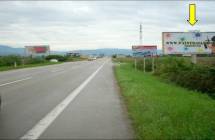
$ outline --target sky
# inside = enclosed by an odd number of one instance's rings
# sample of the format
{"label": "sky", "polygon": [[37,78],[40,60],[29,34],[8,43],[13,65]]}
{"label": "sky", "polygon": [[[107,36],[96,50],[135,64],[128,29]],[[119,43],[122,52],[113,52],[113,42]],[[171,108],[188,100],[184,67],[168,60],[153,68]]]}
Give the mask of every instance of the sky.
{"label": "sky", "polygon": [[[162,48],[162,32],[173,31],[188,31],[192,30],[209,31],[215,31],[215,2],[209,1],[139,1],[0,1],[0,44],[5,45],[9,45],[15,47],[23,47],[27,45],[50,45],[51,50],[60,51],[68,51],[84,49],[112,48],[131,49],[131,46],[139,44],[139,26],[142,22],[143,44],[148,45],[156,45],[160,48]],[[198,21],[196,25],[192,27],[187,21],[189,14],[189,3],[195,3],[197,7],[197,17]]]}

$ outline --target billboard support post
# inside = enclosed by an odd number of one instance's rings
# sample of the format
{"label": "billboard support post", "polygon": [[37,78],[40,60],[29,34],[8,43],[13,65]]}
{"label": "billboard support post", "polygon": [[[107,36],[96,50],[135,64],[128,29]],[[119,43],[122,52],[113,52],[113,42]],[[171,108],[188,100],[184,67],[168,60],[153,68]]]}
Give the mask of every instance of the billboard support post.
{"label": "billboard support post", "polygon": [[154,58],[152,54],[152,73],[154,73]]}
{"label": "billboard support post", "polygon": [[135,71],[136,69],[137,61],[135,57],[134,63],[135,67]]}
{"label": "billboard support post", "polygon": [[17,66],[16,60],[14,63],[14,68],[18,67]]}
{"label": "billboard support post", "polygon": [[143,68],[145,74],[145,56],[143,62]]}
{"label": "billboard support post", "polygon": [[192,54],[191,57],[191,62],[194,64],[198,63],[197,62],[197,54]]}

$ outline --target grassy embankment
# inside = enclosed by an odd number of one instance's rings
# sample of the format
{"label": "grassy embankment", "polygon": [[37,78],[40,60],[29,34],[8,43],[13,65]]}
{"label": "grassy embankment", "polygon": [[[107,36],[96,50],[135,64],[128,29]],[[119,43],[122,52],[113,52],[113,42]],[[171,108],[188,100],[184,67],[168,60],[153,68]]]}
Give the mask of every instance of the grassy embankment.
{"label": "grassy embankment", "polygon": [[[6,56],[0,56],[0,71],[5,71],[9,70],[25,68],[34,67],[49,65],[60,64],[64,62],[68,62],[79,61],[85,60],[88,58],[78,57],[67,56],[59,55],[49,55],[45,57],[38,57],[34,58],[28,57],[23,57],[16,55],[10,55]],[[51,59],[56,59],[59,61],[57,62],[50,62]],[[16,61],[17,66],[15,68],[14,64]]]}
{"label": "grassy embankment", "polygon": [[2,66],[0,67],[0,71],[5,71],[18,69],[25,68],[35,67],[42,66],[51,65],[64,63],[62,62],[46,62],[42,63],[34,64],[20,65],[16,66],[18,67],[10,66]]}
{"label": "grassy embankment", "polygon": [[149,73],[144,73],[138,70],[135,71],[131,63],[126,64],[121,64],[121,66],[117,66],[115,70],[116,77],[121,88],[123,96],[127,105],[129,116],[131,117],[135,131],[136,137],[139,139],[194,139],[215,139],[215,100],[212,99],[205,94],[202,94],[177,86],[174,84],[162,82],[159,78],[154,76]]}

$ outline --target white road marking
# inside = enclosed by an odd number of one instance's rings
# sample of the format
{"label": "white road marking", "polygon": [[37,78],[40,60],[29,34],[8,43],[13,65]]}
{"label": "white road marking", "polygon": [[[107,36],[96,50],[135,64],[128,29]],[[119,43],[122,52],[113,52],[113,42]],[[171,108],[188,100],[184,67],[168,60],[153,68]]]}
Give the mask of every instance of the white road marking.
{"label": "white road marking", "polygon": [[22,79],[10,82],[6,83],[0,85],[0,87],[12,84],[16,83],[27,80],[31,79],[33,77],[28,77],[23,79]]}
{"label": "white road marking", "polygon": [[78,87],[72,92],[59,104],[50,112],[42,119],[30,130],[22,137],[19,139],[24,139],[31,140],[38,139],[40,136],[51,124],[62,112],[75,98],[85,87],[96,75],[102,68],[105,64],[108,61],[106,61],[93,73]]}

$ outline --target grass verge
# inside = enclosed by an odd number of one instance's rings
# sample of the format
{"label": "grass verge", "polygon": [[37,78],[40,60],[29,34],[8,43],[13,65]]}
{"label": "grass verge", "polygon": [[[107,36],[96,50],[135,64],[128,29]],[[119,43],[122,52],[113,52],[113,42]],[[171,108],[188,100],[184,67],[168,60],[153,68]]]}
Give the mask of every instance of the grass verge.
{"label": "grass verge", "polygon": [[15,68],[14,66],[6,66],[0,67],[0,71],[5,71],[18,69],[25,68],[33,67],[44,66],[49,65],[60,64],[63,62],[55,62],[57,63],[49,62],[44,62],[46,63],[31,64],[24,65],[20,65]]}
{"label": "grass verge", "polygon": [[115,70],[115,74],[122,91],[122,94],[125,100],[128,110],[129,115],[132,120],[133,124],[135,130],[136,138],[141,139],[184,139],[215,139],[215,101],[206,95],[202,94],[182,88],[170,83],[166,83],[161,81],[157,78],[148,73],[144,73],[140,71],[136,71],[132,68],[131,64],[125,64],[120,66],[116,66]]}

